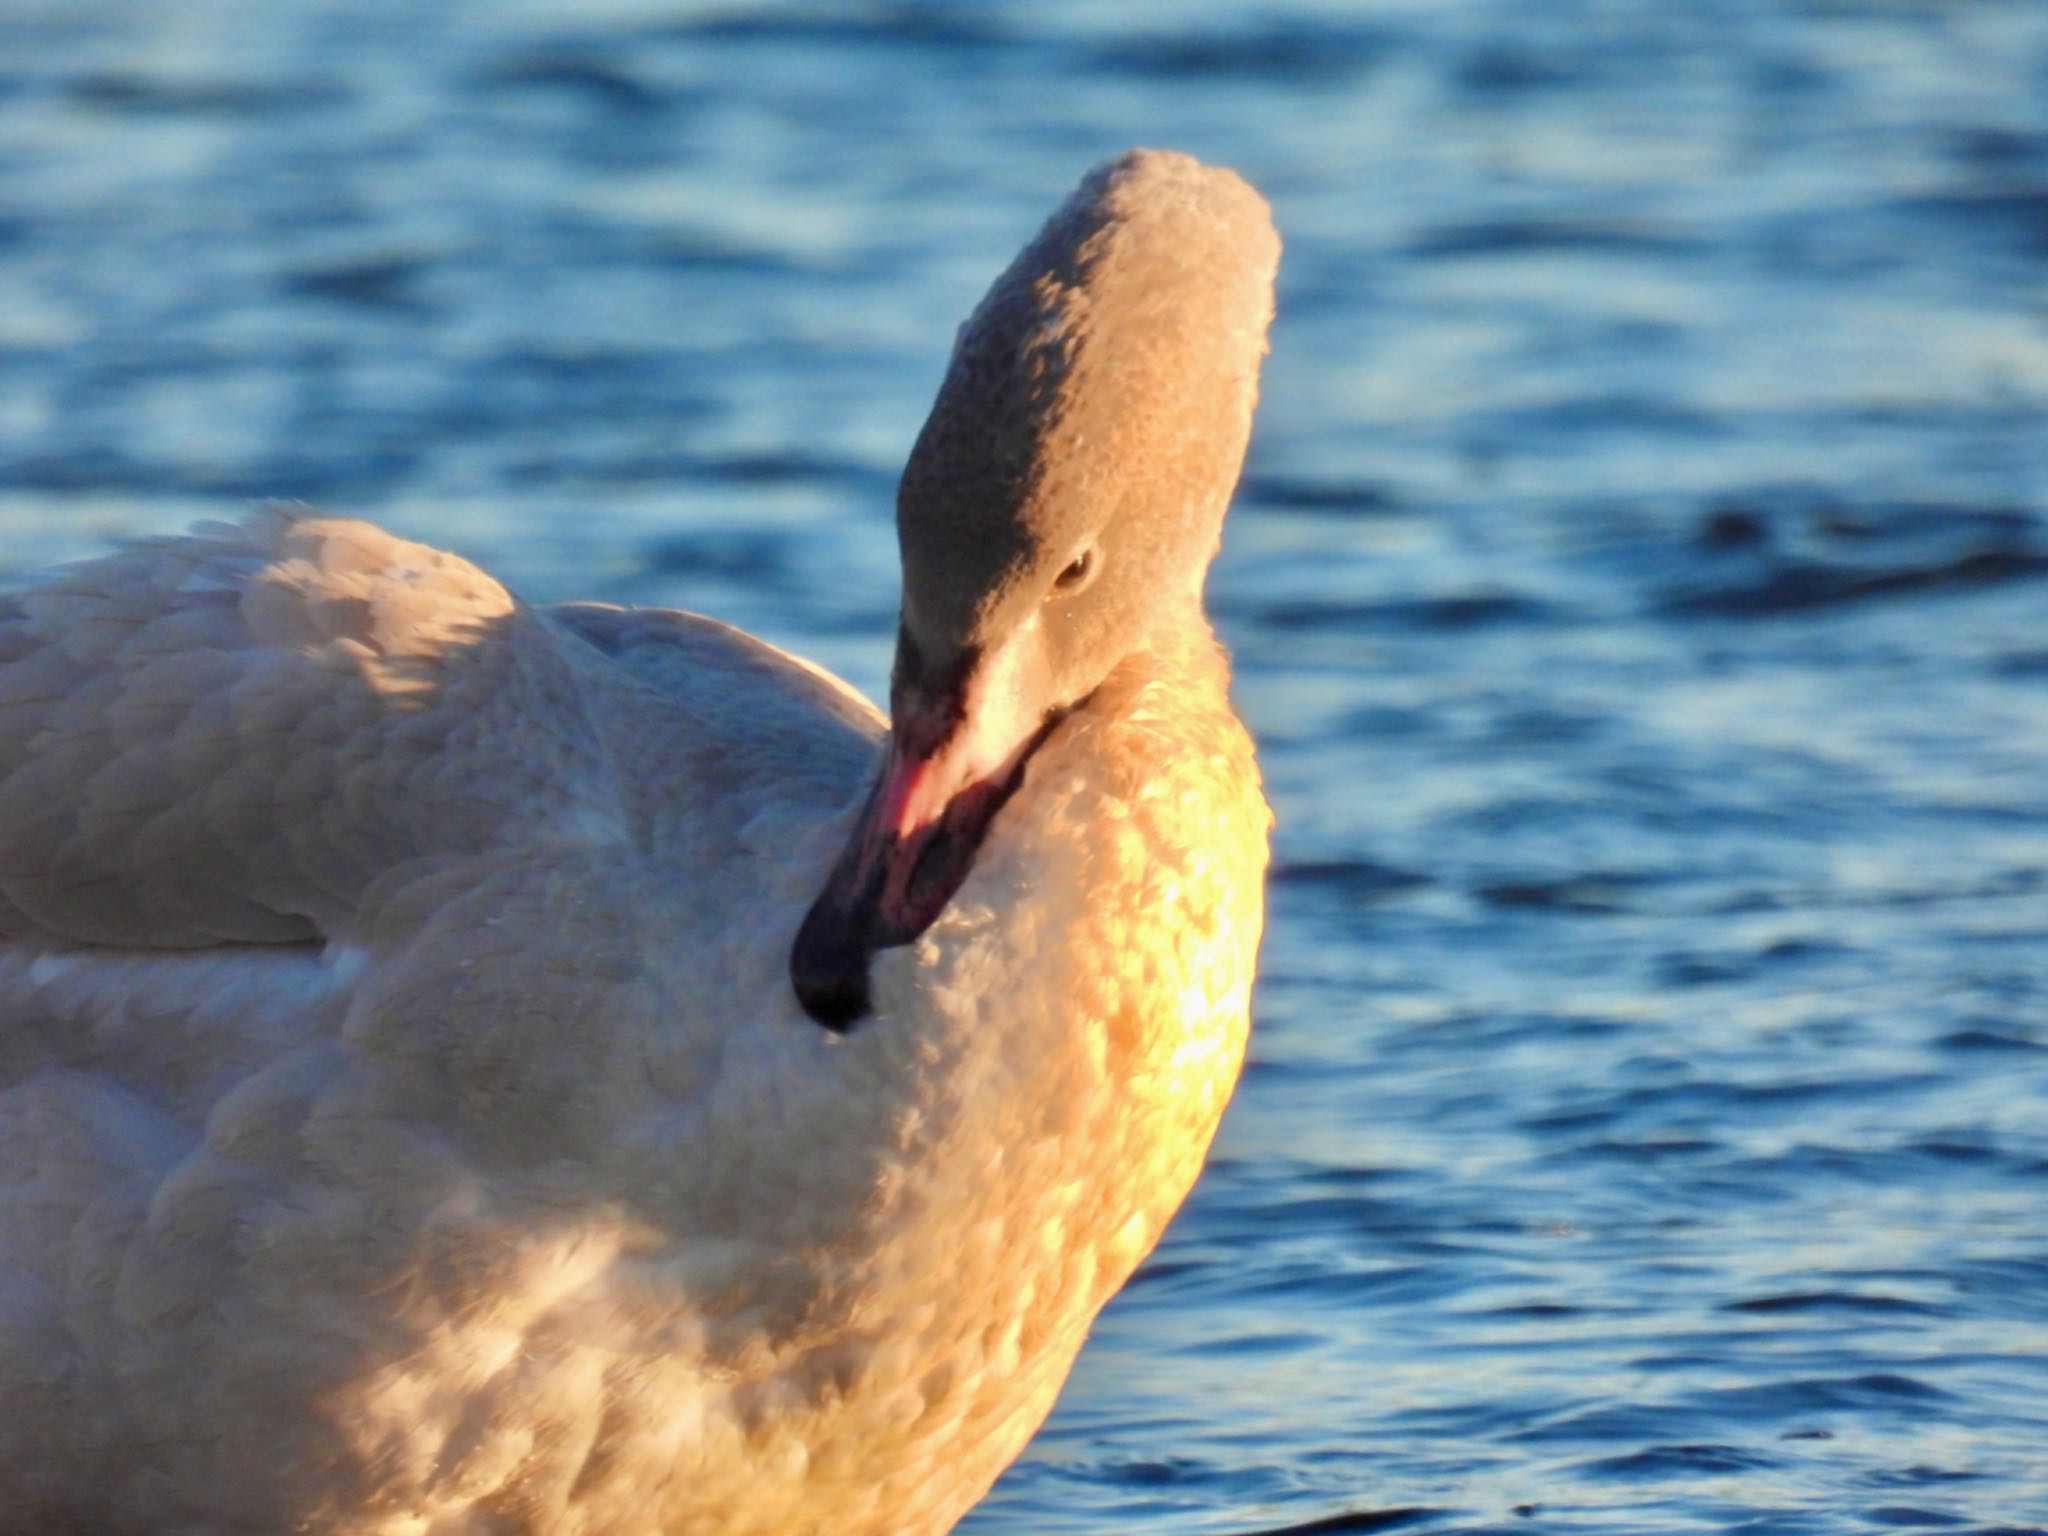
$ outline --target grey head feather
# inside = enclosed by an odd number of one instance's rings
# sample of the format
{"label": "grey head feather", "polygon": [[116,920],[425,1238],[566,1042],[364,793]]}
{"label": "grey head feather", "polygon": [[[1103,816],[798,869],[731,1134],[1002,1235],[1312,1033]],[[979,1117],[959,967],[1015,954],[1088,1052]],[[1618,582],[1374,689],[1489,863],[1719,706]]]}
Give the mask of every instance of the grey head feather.
{"label": "grey head feather", "polygon": [[936,676],[1000,645],[1035,615],[1041,616],[1049,704],[1067,703],[1138,642],[1162,612],[1194,603],[1246,451],[1280,245],[1263,198],[1235,174],[1175,153],[1136,149],[1092,171],[999,279],[959,333],[948,374],[907,465],[897,501],[905,585],[900,669]]}

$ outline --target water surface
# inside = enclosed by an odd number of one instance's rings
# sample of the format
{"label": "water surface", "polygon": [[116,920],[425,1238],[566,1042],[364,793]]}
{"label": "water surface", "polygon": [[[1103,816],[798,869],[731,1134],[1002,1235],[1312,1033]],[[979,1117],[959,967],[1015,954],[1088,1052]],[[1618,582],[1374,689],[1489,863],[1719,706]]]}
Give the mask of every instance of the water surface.
{"label": "water surface", "polygon": [[733,619],[879,686],[895,603],[889,495],[959,316],[1086,165],[1135,141],[1235,164],[1272,196],[1289,246],[1260,436],[1213,590],[1281,818],[1255,1056],[1209,1177],[1139,1282],[1109,1311],[1047,1431],[964,1529],[974,1536],[1254,1531],[1346,1516],[1331,1531],[1819,1535],[2048,1528],[2048,6],[2013,0],[1103,4],[302,3],[0,0],[0,575],[273,496],[303,497],[468,553],[531,595],[679,604]]}

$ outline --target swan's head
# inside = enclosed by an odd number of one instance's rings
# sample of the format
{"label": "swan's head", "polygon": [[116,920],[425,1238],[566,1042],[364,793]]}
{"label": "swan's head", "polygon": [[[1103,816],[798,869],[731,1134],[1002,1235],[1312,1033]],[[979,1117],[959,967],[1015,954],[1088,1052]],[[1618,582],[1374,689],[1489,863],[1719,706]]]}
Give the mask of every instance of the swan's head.
{"label": "swan's head", "polygon": [[792,956],[792,979],[806,1011],[825,1026],[846,1029],[867,1012],[871,953],[915,940],[945,908],[1035,748],[1159,627],[1194,613],[1248,440],[1280,246],[1263,199],[1235,174],[1174,154],[1136,150],[1092,172],[994,286],[960,332],[940,395],[911,455],[897,500],[905,588],[891,694],[892,734],[882,771],[846,849],[804,923]]}

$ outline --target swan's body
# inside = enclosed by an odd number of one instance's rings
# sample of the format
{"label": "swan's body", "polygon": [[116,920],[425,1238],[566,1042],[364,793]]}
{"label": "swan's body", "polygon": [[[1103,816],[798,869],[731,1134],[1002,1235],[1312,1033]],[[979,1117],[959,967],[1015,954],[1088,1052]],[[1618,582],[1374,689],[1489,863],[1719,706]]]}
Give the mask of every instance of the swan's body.
{"label": "swan's body", "polygon": [[270,511],[83,565],[0,606],[0,1505],[7,1530],[255,1536],[579,1536],[923,1536],[948,1530],[1043,1419],[1093,1316],[1150,1247],[1194,1179],[1242,1058],[1268,826],[1249,741],[1227,706],[1225,662],[1192,602],[1156,614],[1037,749],[957,890],[921,937],[872,948],[870,1018],[842,1036],[807,1018],[787,978],[791,939],[827,876],[885,735],[881,715],[818,671],[707,619],[589,607],[530,610],[470,566],[355,522]]}

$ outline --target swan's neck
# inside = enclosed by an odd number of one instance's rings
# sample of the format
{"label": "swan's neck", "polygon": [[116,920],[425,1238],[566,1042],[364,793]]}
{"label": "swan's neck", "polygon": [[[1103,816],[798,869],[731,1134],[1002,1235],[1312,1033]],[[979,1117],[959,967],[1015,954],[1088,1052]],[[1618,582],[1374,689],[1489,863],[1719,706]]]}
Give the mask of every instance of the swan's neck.
{"label": "swan's neck", "polygon": [[1074,1136],[1073,1177],[1094,1182],[1123,1221],[1086,1223],[1100,1249],[1097,1302],[1121,1283],[1154,1242],[1197,1175],[1243,1061],[1252,977],[1263,918],[1263,886],[1270,822],[1249,737],[1228,705],[1228,659],[1199,612],[1191,608],[1185,622],[1168,627],[1115,671],[1022,795],[1017,867],[1035,878],[1048,909],[1071,901],[1069,925],[1020,936],[1012,949],[1011,982],[1019,989],[1050,982],[1056,1002],[1031,1021],[1044,1031],[1034,1110],[1045,1132]]}
{"label": "swan's neck", "polygon": [[976,870],[947,914],[914,950],[887,952],[877,968],[878,1034],[892,1029],[915,1104],[888,1201],[870,1210],[896,1274],[877,1279],[896,1307],[924,1310],[926,1333],[913,1355],[958,1363],[946,1386],[947,1411],[969,1420],[955,1446],[986,1461],[991,1478],[1042,1418],[1095,1313],[1150,1249],[1196,1177],[1242,1062],[1270,823],[1248,737],[1227,706],[1227,660],[1204,622],[1194,616],[1124,663],[1033,760],[1024,784],[996,822]]}
{"label": "swan's neck", "polygon": [[[1001,1138],[1007,1156],[1032,1137],[1059,1139],[1076,1165],[1071,1175],[1123,1186],[1148,1247],[1194,1175],[1239,1068],[1259,929],[1269,820],[1248,735],[1229,708],[1227,658],[1199,613],[1192,611],[1119,666],[1095,695],[1049,740],[994,827],[975,876],[915,956],[924,998],[920,1027],[948,1040],[960,1066],[983,1060],[1006,1080]],[[1137,1177],[1127,1156],[1160,1163],[1152,1181]],[[1098,1165],[1114,1149],[1123,1170]]]}

